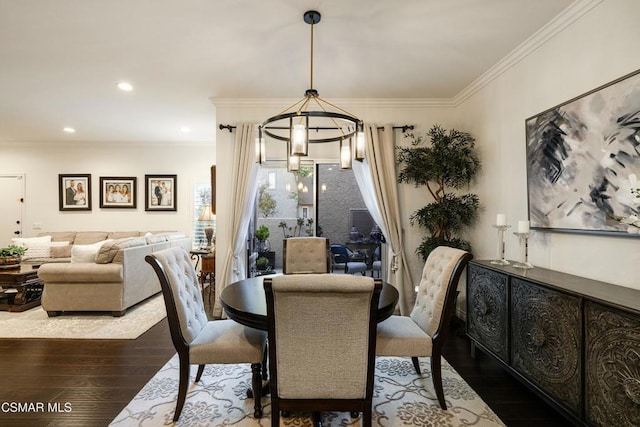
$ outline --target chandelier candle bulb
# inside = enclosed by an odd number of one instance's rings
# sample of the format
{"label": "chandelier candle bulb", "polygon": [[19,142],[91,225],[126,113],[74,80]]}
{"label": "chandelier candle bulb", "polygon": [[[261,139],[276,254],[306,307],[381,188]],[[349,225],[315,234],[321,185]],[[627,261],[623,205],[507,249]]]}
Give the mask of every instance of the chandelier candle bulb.
{"label": "chandelier candle bulb", "polygon": [[498,213],[496,219],[496,225],[501,226],[507,225],[506,224],[506,215],[501,213]]}
{"label": "chandelier candle bulb", "polygon": [[529,223],[530,222],[526,220],[522,220],[518,222],[518,233],[528,233],[530,230]]}

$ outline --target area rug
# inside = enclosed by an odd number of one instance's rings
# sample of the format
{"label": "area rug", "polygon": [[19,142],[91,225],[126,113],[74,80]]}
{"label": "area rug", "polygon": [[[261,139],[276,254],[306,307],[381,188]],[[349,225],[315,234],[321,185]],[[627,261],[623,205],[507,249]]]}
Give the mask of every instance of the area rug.
{"label": "area rug", "polygon": [[76,312],[68,313],[55,317],[49,317],[42,307],[37,307],[20,313],[6,312],[0,312],[0,338],[49,338],[72,339],[135,339],[167,316],[162,296],[159,294],[127,310],[126,315],[119,317],[113,317],[110,313],[102,312]]}
{"label": "area rug", "polygon": [[[149,427],[170,425],[207,427],[230,426],[249,427],[270,426],[270,405],[268,396],[263,398],[264,416],[259,420],[253,419],[253,400],[246,398],[246,390],[251,387],[251,374],[250,365],[207,365],[202,378],[198,384],[193,383],[196,367],[192,366],[191,379],[184,408],[177,424],[172,422],[177,397],[178,381],[178,358],[176,354],[145,386],[112,422],[110,427]],[[444,411],[440,409],[432,383],[428,358],[421,358],[422,376],[417,376],[409,358],[381,357],[377,359],[373,403],[373,425],[389,427],[394,426],[449,427],[466,426],[505,426],[499,418],[446,361],[442,361],[443,388],[448,409]],[[321,414],[323,426],[362,426],[361,418],[351,419],[349,413],[330,412]],[[288,418],[281,418],[281,426],[292,426],[301,427],[313,425],[311,415],[294,413]]]}

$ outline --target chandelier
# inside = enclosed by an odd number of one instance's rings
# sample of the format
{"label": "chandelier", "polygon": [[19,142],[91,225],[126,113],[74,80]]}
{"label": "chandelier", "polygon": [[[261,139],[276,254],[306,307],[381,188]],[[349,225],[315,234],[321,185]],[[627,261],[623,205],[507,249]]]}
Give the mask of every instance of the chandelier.
{"label": "chandelier", "polygon": [[264,135],[287,143],[287,167],[289,171],[299,171],[301,158],[308,155],[309,143],[322,143],[339,142],[339,148],[340,168],[350,170],[352,158],[359,161],[363,160],[365,148],[363,122],[351,113],[319,97],[317,90],[313,88],[313,45],[314,26],[320,22],[321,16],[318,11],[308,11],[303,14],[304,22],[311,25],[310,50],[310,86],[305,92],[304,97],[278,114],[265,120],[259,127],[259,136],[256,142],[256,161],[261,164],[266,158],[266,147]]}

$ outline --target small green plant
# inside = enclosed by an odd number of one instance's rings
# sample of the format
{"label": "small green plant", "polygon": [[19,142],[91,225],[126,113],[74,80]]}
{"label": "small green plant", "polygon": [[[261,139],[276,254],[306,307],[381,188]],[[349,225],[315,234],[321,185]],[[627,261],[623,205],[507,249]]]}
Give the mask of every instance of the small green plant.
{"label": "small green plant", "polygon": [[268,267],[269,260],[265,257],[259,257],[256,261],[256,268],[259,270],[266,270]]}
{"label": "small green plant", "polygon": [[255,236],[258,241],[265,241],[269,238],[270,234],[270,232],[269,228],[265,225],[260,225],[256,231]]}
{"label": "small green plant", "polygon": [[26,252],[26,248],[19,246],[13,245],[8,246],[3,248],[0,248],[0,257],[4,257],[21,256]]}

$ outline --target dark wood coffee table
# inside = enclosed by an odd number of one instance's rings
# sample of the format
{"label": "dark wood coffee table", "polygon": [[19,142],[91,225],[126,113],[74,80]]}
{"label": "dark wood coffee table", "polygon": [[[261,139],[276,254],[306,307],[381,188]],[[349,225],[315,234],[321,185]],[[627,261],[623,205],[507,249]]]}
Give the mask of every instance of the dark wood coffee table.
{"label": "dark wood coffee table", "polygon": [[38,278],[36,269],[31,265],[22,264],[19,269],[0,269],[0,311],[21,312],[40,305],[41,297],[43,289],[43,284],[42,280]]}

